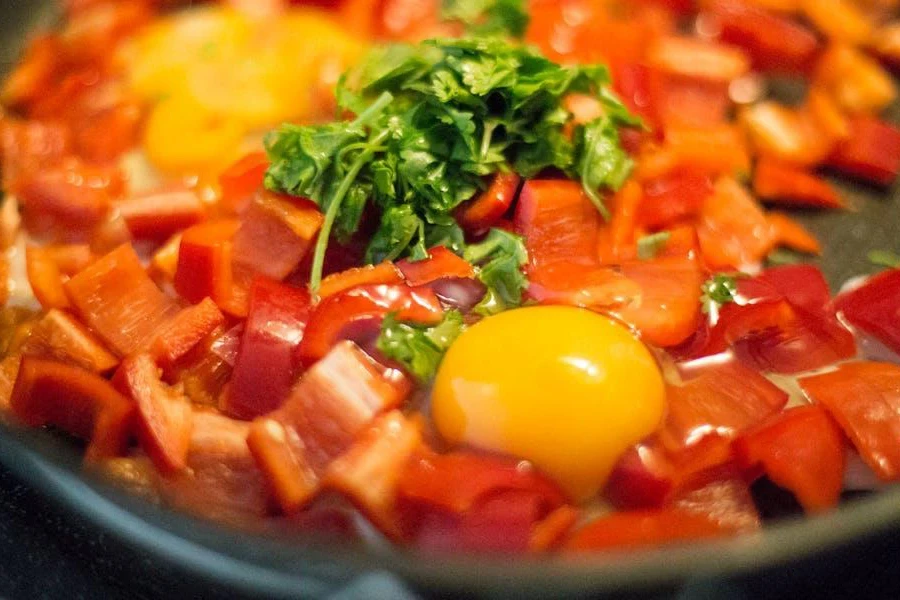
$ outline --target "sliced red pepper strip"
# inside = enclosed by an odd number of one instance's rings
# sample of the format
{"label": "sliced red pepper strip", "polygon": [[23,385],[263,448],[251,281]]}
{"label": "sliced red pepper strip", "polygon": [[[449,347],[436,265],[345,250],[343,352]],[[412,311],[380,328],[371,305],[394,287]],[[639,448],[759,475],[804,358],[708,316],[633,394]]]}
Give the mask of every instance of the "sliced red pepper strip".
{"label": "sliced red pepper strip", "polygon": [[69,314],[57,309],[51,309],[34,325],[18,351],[25,355],[40,357],[76,365],[93,372],[102,373],[109,371],[119,363],[119,359],[110,353],[100,341],[81,323]]}
{"label": "sliced red pepper strip", "polygon": [[900,353],[900,269],[891,269],[876,275],[867,280],[864,285],[854,290],[838,295],[835,300],[835,306],[849,323],[867,333],[872,335],[896,352]]}
{"label": "sliced red pepper strip", "polygon": [[253,273],[260,274],[279,280],[283,279],[300,264],[315,240],[324,218],[316,205],[311,201],[261,190],[254,198],[250,206],[241,218],[241,225],[234,238],[234,257],[236,265]]}
{"label": "sliced red pepper strip", "polygon": [[184,308],[171,319],[167,324],[163,326],[150,345],[150,352],[156,361],[164,370],[168,371],[182,358],[225,322],[224,315],[210,298],[205,298],[198,304]]}
{"label": "sliced red pepper strip", "polygon": [[551,512],[547,517],[534,526],[528,545],[528,549],[533,552],[543,552],[553,549],[563,540],[576,524],[581,515],[578,509],[568,505],[564,505]]}
{"label": "sliced red pepper strip", "polygon": [[781,413],[738,437],[733,444],[734,455],[743,468],[749,469],[759,465],[772,482],[792,492],[806,511],[811,513],[824,511],[836,507],[842,490],[845,464],[845,440],[840,429],[828,413],[820,406],[812,405],[793,408]]}
{"label": "sliced red pepper strip", "polygon": [[765,215],[770,229],[770,233],[773,245],[787,247],[799,252],[814,255],[820,255],[823,250],[818,239],[797,221],[782,213],[776,212],[770,212]]}
{"label": "sliced red pepper strip", "polygon": [[521,180],[515,173],[498,173],[493,179],[489,187],[471,202],[463,205],[457,215],[458,221],[463,228],[473,233],[481,233],[486,231],[496,223],[511,207]]}
{"label": "sliced red pepper strip", "polygon": [[900,436],[900,366],[887,363],[869,362],[852,362],[842,364],[834,371],[819,375],[802,378],[799,382],[802,389],[816,402],[824,406],[835,419],[853,443],[866,463],[883,481],[894,481],[900,479],[900,445],[896,444]]}
{"label": "sliced red pepper strip", "polygon": [[265,151],[249,153],[230,166],[218,176],[221,190],[221,204],[227,210],[236,214],[242,212],[250,202],[254,194],[263,184],[265,173],[269,166],[269,162]]}
{"label": "sliced red pepper strip", "polygon": [[753,190],[759,198],[789,205],[815,207],[822,208],[845,208],[845,203],[834,188],[823,179],[814,175],[806,170],[763,157],[757,162],[753,179]]}
{"label": "sliced red pepper strip", "polygon": [[167,322],[178,310],[174,302],[160,291],[146,273],[132,247],[128,244],[124,244],[98,260],[63,284],[66,292],[76,311],[88,326],[95,332],[118,354],[127,355],[145,346],[163,324]]}
{"label": "sliced red pepper strip", "polygon": [[398,410],[394,410],[379,417],[359,436],[350,449],[330,464],[323,480],[325,487],[339,491],[356,505],[383,532],[394,539],[402,537],[395,510],[395,502],[399,480],[407,463],[422,441],[422,422],[414,418],[407,418]]}
{"label": "sliced red pepper strip", "polygon": [[342,339],[347,326],[359,321],[382,318],[389,313],[396,313],[397,320],[436,325],[442,319],[443,307],[434,292],[427,287],[414,288],[401,284],[389,285],[359,286],[328,298],[318,304],[309,321],[298,351],[299,358],[304,365],[309,366],[327,354],[332,347]]}
{"label": "sliced red pepper strip", "polygon": [[120,455],[125,451],[132,428],[135,405],[127,398],[114,389],[108,381],[95,374],[77,367],[43,359],[27,356],[22,358],[10,401],[13,412],[27,425],[35,427],[51,424],[89,442],[85,457],[86,462]]}
{"label": "sliced red pepper strip", "polygon": [[445,277],[471,278],[475,276],[475,271],[471,264],[444,246],[437,246],[428,251],[429,257],[423,260],[413,262],[407,259],[402,260],[397,263],[397,267],[402,273],[408,284],[412,286],[423,285]]}
{"label": "sliced red pepper strip", "polygon": [[179,247],[177,266],[174,279],[175,290],[184,298],[192,303],[197,303],[208,297],[221,306],[231,297],[233,279],[232,270],[232,259],[234,250],[233,239],[239,226],[239,222],[232,220],[222,220],[209,222],[196,225],[184,231]]}
{"label": "sliced red pepper strip", "polygon": [[202,202],[194,191],[186,189],[173,189],[154,192],[131,197],[115,204],[123,218],[131,234],[135,239],[162,240],[205,219],[206,212]]}
{"label": "sliced red pepper strip", "polygon": [[158,367],[150,354],[143,353],[130,356],[124,360],[114,376],[113,384],[133,399],[137,407],[137,434],[142,446],[159,470],[165,473],[177,472],[186,466],[186,458],[190,442],[192,407],[187,398],[179,391],[166,385],[161,381]]}
{"label": "sliced red pepper strip", "polygon": [[263,277],[257,277],[251,286],[248,316],[241,337],[228,392],[224,397],[223,410],[232,416],[243,419],[250,419],[277,409],[287,398],[299,369],[295,361],[296,349],[303,338],[310,312],[310,294],[304,289],[292,287]]}
{"label": "sliced red pepper strip", "polygon": [[343,342],[334,347],[325,357],[310,368],[292,391],[290,397],[279,409],[253,421],[247,441],[282,510],[287,513],[294,512],[306,504],[318,492],[321,477],[330,462],[345,452],[377,414],[396,407],[404,400],[410,389],[409,382],[396,371],[385,371],[351,342]]}
{"label": "sliced red pepper strip", "polygon": [[56,263],[48,252],[44,248],[30,245],[26,248],[25,259],[27,277],[33,293],[44,309],[64,309],[72,306],[65,292],[62,275]]}
{"label": "sliced red pepper strip", "polygon": [[404,277],[398,265],[386,261],[376,265],[368,265],[348,269],[326,276],[322,281],[317,295],[321,300],[352,288],[364,285],[391,284],[403,283]]}

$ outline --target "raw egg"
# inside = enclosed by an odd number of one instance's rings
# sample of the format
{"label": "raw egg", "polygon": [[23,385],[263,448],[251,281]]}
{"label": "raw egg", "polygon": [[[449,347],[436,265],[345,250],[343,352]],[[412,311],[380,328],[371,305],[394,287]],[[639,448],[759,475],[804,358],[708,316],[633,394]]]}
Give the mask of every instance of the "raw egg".
{"label": "raw egg", "polygon": [[466,330],[449,349],[436,376],[432,399],[433,420],[440,435],[451,444],[466,444],[486,450],[509,454],[529,461],[558,482],[576,501],[586,500],[601,489],[622,452],[654,431],[662,419],[665,406],[665,387],[657,363],[648,348],[625,326],[612,319],[583,309],[557,306],[518,308],[483,320]]}

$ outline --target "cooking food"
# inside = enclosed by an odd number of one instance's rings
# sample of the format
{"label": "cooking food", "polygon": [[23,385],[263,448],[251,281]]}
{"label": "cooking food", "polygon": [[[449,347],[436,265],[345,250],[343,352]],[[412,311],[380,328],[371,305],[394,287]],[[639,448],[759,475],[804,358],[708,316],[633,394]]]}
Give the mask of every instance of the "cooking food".
{"label": "cooking food", "polygon": [[[900,7],[893,0],[552,0],[398,0],[165,2],[161,0],[68,0],[59,29],[35,35],[0,89],[2,292],[0,415],[11,426],[49,427],[83,445],[85,467],[165,505],[247,529],[284,528],[341,538],[381,536],[399,545],[427,551],[569,553],[653,546],[754,533],[772,513],[834,511],[845,492],[874,491],[900,478],[900,258],[889,247],[870,255],[883,271],[854,281],[834,296],[819,269],[802,261],[821,252],[820,242],[791,214],[796,206],[837,212],[851,208],[827,177],[831,172],[887,188],[900,171],[900,130],[882,117],[898,93],[888,69],[900,65]],[[804,82],[802,98],[786,104],[768,90],[776,75]]]}

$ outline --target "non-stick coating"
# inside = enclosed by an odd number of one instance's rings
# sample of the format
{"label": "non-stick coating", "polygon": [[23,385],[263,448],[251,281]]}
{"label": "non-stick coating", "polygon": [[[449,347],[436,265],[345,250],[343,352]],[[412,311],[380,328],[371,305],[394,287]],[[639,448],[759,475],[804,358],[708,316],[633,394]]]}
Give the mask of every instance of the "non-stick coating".
{"label": "non-stick coating", "polygon": [[[67,443],[45,432],[5,428],[0,433],[0,462],[63,506],[124,541],[179,566],[193,577],[248,594],[270,597],[320,597],[342,588],[347,598],[380,596],[386,598],[403,597],[406,583],[419,590],[503,597],[555,597],[655,595],[687,585],[702,597],[705,585],[717,584],[725,577],[756,577],[760,585],[783,585],[801,574],[851,569],[853,563],[861,564],[867,548],[900,532],[900,490],[895,489],[853,503],[825,517],[777,525],[758,536],[708,545],[577,560],[510,560],[467,557],[442,558],[414,556],[385,549],[332,547],[326,541],[246,534],[214,526],[125,495],[81,471],[79,453]],[[865,256],[872,248],[899,251],[900,214],[895,201],[898,194],[843,181],[839,183],[858,210],[851,213],[808,213],[800,216],[827,244],[820,263],[833,287],[853,275],[873,270]],[[42,0],[0,0],[0,67],[9,67],[31,28],[54,22],[53,2]],[[364,589],[363,595],[349,592]]]}

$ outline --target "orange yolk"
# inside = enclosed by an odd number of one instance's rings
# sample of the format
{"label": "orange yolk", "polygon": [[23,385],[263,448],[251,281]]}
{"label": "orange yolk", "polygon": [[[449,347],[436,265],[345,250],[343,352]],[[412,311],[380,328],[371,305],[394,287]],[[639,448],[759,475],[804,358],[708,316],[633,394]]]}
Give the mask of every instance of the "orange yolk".
{"label": "orange yolk", "polygon": [[432,400],[433,419],[439,433],[451,444],[467,444],[487,450],[507,453],[530,461],[559,483],[577,502],[588,498],[600,491],[621,453],[657,429],[665,408],[665,385],[653,356],[629,329],[610,318],[578,308],[543,306],[512,310],[484,320],[469,328],[454,342],[442,362],[435,381]]}

